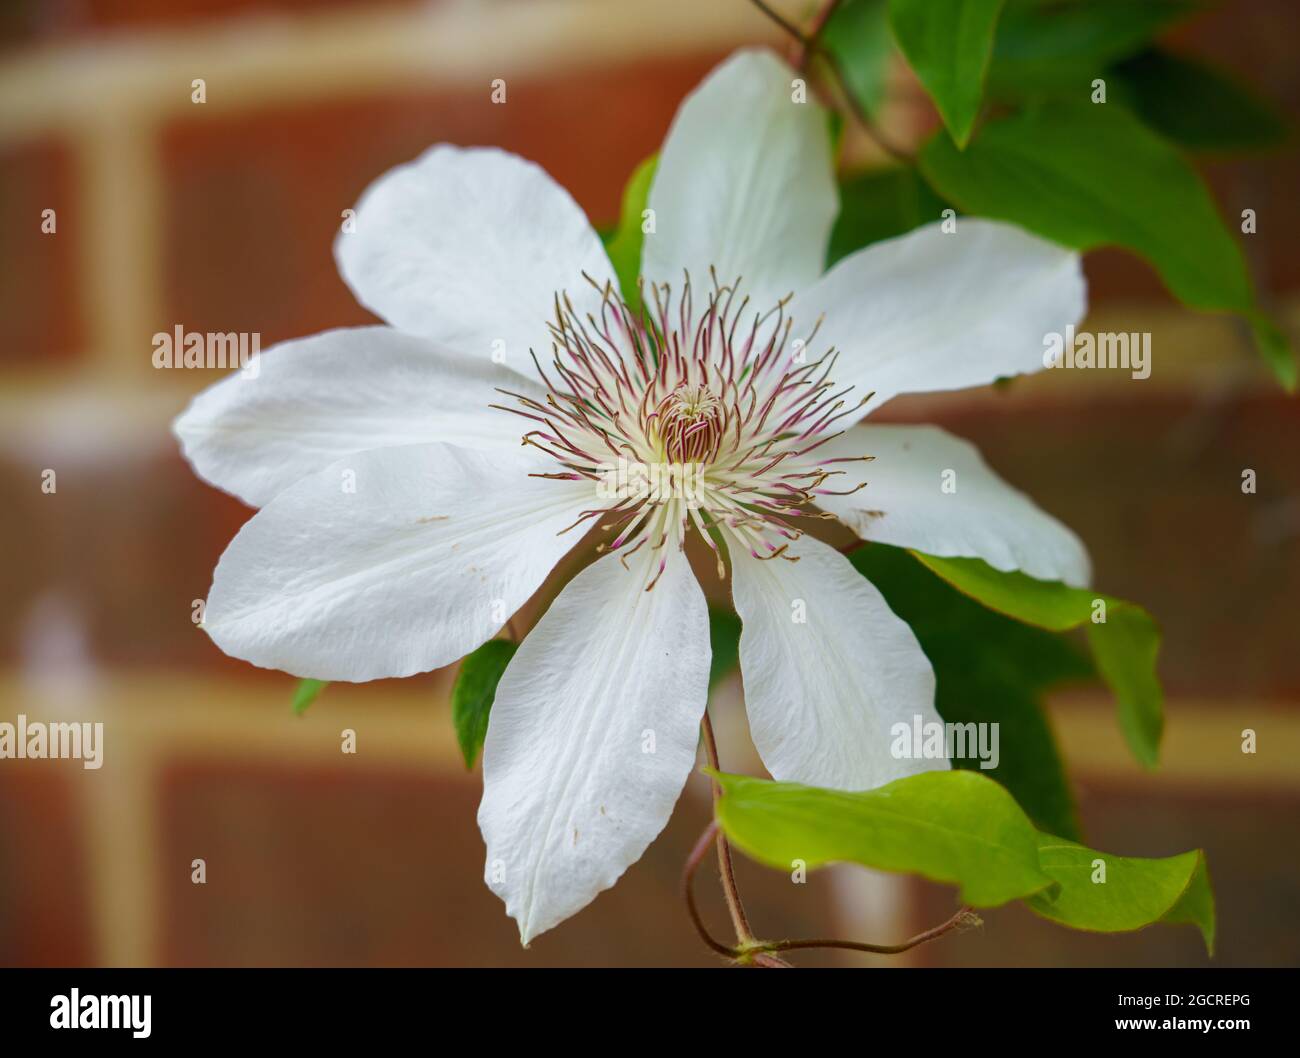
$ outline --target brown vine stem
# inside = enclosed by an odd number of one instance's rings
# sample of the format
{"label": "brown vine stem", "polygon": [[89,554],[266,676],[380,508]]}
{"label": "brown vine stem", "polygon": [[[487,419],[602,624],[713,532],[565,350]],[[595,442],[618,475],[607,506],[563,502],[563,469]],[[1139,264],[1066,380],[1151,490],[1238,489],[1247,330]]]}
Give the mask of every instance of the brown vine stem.
{"label": "brown vine stem", "polygon": [[[725,835],[713,823],[722,886],[738,942],[742,945],[751,944],[754,939],[736,884],[730,847]],[[701,731],[709,765],[716,772],[721,770],[716,742],[710,718],[706,707],[701,723]],[[721,794],[721,788],[716,779],[710,778],[715,809]]]}
{"label": "brown vine stem", "polygon": [[943,923],[895,945],[883,945],[833,939],[788,940],[758,943],[752,950],[764,952],[774,952],[821,948],[831,948],[881,954],[899,954],[938,938],[954,930],[971,928],[980,924],[981,920],[969,906],[963,906],[949,919]]}
{"label": "brown vine stem", "polygon": [[760,11],[799,43],[801,50],[799,68],[803,70],[814,55],[821,57],[829,69],[843,98],[855,119],[873,141],[885,152],[900,162],[911,164],[915,161],[914,155],[894,143],[883,134],[850,89],[838,57],[820,42],[822,31],[838,4],[838,0],[832,0],[818,17],[816,27],[810,35],[776,11],[764,0],[750,0]]}
{"label": "brown vine stem", "polygon": [[790,964],[771,951],[765,950],[766,946],[753,941],[735,947],[724,944],[711,935],[700,914],[694,898],[693,881],[698,868],[720,835],[716,822],[711,822],[698,840],[686,862],[682,880],[683,894],[692,924],[703,941],[712,951],[730,960],[762,968],[789,968]]}

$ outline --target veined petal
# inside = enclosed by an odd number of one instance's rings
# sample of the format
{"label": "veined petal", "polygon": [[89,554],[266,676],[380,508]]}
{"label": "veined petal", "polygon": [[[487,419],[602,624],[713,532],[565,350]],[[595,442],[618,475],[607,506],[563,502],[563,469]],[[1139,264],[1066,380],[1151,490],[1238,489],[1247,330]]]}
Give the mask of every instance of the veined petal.
{"label": "veined petal", "polygon": [[710,651],[706,603],[684,555],[674,551],[653,590],[644,587],[658,565],[660,552],[646,548],[622,566],[620,554],[607,555],[578,575],[564,590],[523,643],[497,688],[483,753],[484,795],[477,817],[487,846],[486,881],[517,921],[523,944],[585,907],[598,893],[612,886],[663,829],[696,759],[698,728],[706,704]]}
{"label": "veined petal", "polygon": [[822,271],[831,228],[838,208],[826,115],[814,101],[794,102],[794,81],[798,75],[768,50],[741,50],[720,65],[680,106],[662,150],[648,199],[657,229],[644,237],[642,273],[648,278],[678,287],[687,268],[696,287],[709,291],[709,267],[715,266],[719,283],[730,284],[742,275],[754,309],[765,313],[782,297],[810,284]]}
{"label": "veined petal", "polygon": [[740,548],[731,548],[734,603],[741,619],[740,662],[752,738],[764,763],[775,779],[846,790],[866,790],[913,773],[947,767],[947,760],[904,758],[892,755],[895,724],[942,723],[934,707],[935,676],[910,627],[891,612],[881,594],[837,551],[806,535],[788,547],[797,562],[756,559]]}
{"label": "veined petal", "polygon": [[264,504],[289,485],[349,454],[370,449],[445,441],[477,450],[518,449],[525,429],[518,417],[488,406],[503,401],[498,386],[537,397],[540,388],[484,358],[477,361],[447,352],[433,342],[384,326],[332,330],[278,345],[255,358],[256,374],[235,373],[198,394],[173,425],[184,455],[201,478],[257,507]]}
{"label": "veined petal", "polygon": [[303,677],[357,682],[429,671],[454,661],[491,637],[536,589],[581,531],[559,535],[594,498],[590,484],[529,477],[539,461],[523,453],[481,453],[440,443],[357,452],[301,480],[276,496],[241,529],[219,560],[205,611],[203,626],[225,654]]}
{"label": "veined petal", "polygon": [[950,390],[986,384],[998,378],[1042,370],[1046,336],[1078,323],[1086,309],[1086,287],[1078,254],[1001,222],[961,217],[953,233],[944,233],[939,222],[870,246],[838,262],[824,277],[794,298],[791,310],[798,330],[808,332],[821,314],[825,317],[813,344],[818,351],[834,346],[840,354],[831,377],[838,386],[854,385],[856,398],[875,392],[872,408],[901,393]]}
{"label": "veined petal", "polygon": [[[1074,532],[994,474],[973,445],[934,426],[861,424],[815,450],[821,466],[845,472],[826,480],[824,488],[844,492],[866,481],[866,486],[849,495],[820,495],[816,503],[864,538],[944,557],[977,557],[1000,571],[1018,570],[1041,580],[1058,580],[1080,588],[1090,580],[1090,562],[1085,547]],[[827,463],[837,458],[872,456],[872,461]]]}
{"label": "veined petal", "polygon": [[474,360],[497,353],[507,367],[535,378],[530,347],[545,361],[552,342],[546,326],[554,317],[554,297],[567,291],[581,318],[589,311],[599,317],[601,297],[582,275],[617,286],[607,255],[579,205],[538,165],[495,148],[462,148],[440,143],[414,161],[389,171],[367,189],[356,209],[355,230],[339,233],[334,250],[342,275],[361,303],[398,328],[429,337]]}

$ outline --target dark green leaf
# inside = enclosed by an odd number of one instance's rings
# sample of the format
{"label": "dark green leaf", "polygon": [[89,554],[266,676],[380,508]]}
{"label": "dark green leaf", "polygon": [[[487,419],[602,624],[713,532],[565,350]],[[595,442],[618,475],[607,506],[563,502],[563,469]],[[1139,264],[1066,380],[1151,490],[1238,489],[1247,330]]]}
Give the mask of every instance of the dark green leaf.
{"label": "dark green leaf", "polygon": [[1123,246],[1150,261],[1173,293],[1189,305],[1208,310],[1250,311],[1253,297],[1241,249],[1225,227],[1203,182],[1180,154],[1121,107],[1086,103],[1052,103],[1032,111],[987,124],[977,142],[961,153],[943,135],[932,138],[922,151],[921,164],[926,178],[941,193],[970,213],[1011,221],[1059,243],[1083,250],[1109,245]]}
{"label": "dark green leaf", "polygon": [[860,175],[842,184],[840,190],[840,211],[832,232],[828,254],[828,267],[849,254],[875,242],[907,233],[917,227],[941,219],[941,212],[948,205],[933,192],[914,167],[899,167]]}
{"label": "dark green leaf", "polygon": [[1213,895],[1204,854],[1198,850],[1162,859],[1141,859],[1107,855],[1048,834],[1040,834],[1039,861],[1044,872],[1060,885],[1056,891],[1034,895],[1025,902],[1038,914],[1073,928],[1103,932],[1127,932],[1158,922],[1194,924],[1201,932],[1208,952],[1213,955],[1216,925]]}
{"label": "dark green leaf", "polygon": [[643,161],[633,172],[624,190],[618,228],[607,241],[606,250],[614,267],[625,302],[635,311],[639,308],[638,280],[644,236],[642,229],[643,215],[658,159],[657,153]]}
{"label": "dark green leaf", "polygon": [[[1236,312],[1253,321],[1259,315],[1241,247],[1225,225],[1205,185],[1183,156],[1127,110],[1112,104],[1052,103],[986,125],[978,141],[961,152],[943,135],[934,136],[922,150],[920,165],[931,186],[968,213],[1010,221],[1059,243],[1082,250],[1111,245],[1122,247],[1144,258],[1154,267],[1172,293],[1186,304],[1202,310]],[[1266,343],[1270,332],[1255,329],[1263,351],[1285,385],[1291,360]]]}
{"label": "dark green leaf", "polygon": [[1089,99],[1093,79],[1105,77],[1107,65],[1141,51],[1150,39],[1164,27],[1196,11],[1199,5],[1185,0],[1068,0],[1059,3],[1040,0],[1008,0],[998,26],[987,82],[988,94],[994,98],[1019,100],[1064,94],[1079,100]]}
{"label": "dark green leaf", "polygon": [[845,86],[868,114],[874,115],[883,99],[889,58],[893,49],[888,20],[888,5],[886,0],[848,0],[836,8],[822,30],[820,43],[834,55],[845,80]]}
{"label": "dark green leaf", "polygon": [[302,715],[328,684],[328,682],[310,678],[300,679],[296,687],[292,703],[292,710],[295,715]]}
{"label": "dark green leaf", "polygon": [[1079,834],[1074,805],[1054,736],[1042,706],[1043,692],[1064,682],[1092,678],[1096,673],[1078,648],[1064,637],[1011,619],[972,600],[924,567],[907,550],[871,543],[850,555],[853,565],[881,591],[892,611],[911,626],[934,669],[937,683],[935,708],[948,723],[998,723],[999,766],[982,770],[978,759],[955,760],[954,765],[979,770],[1006,786],[1037,826],[1072,837]]}
{"label": "dark green leaf", "polygon": [[709,680],[710,691],[722,679],[737,668],[739,659],[739,641],[741,629],[741,623],[738,617],[730,611],[711,608],[709,610],[709,623],[711,647],[712,653]]}
{"label": "dark green leaf", "polygon": [[1247,320],[1251,328],[1257,345],[1276,376],[1288,392],[1295,392],[1297,384],[1297,366],[1295,353],[1288,338],[1276,324],[1263,313],[1258,311],[1247,315]]}
{"label": "dark green leaf", "polygon": [[1002,0],[890,0],[890,22],[896,42],[916,74],[934,101],[957,147],[965,147],[979,110],[985,77],[993,47],[994,35]]}
{"label": "dark green leaf", "polygon": [[800,860],[810,869],[831,862],[849,861],[888,871],[915,873],[935,881],[957,884],[964,902],[981,907],[995,906],[1046,889],[1052,882],[1038,867],[1037,833],[1007,791],[993,781],[968,771],[934,771],[901,779],[871,791],[849,793],[733,775],[718,775],[724,793],[717,806],[717,818],[730,840],[750,856],[770,866],[788,871]]}
{"label": "dark green leaf", "polygon": [[484,643],[462,661],[452,692],[452,717],[459,745],[468,768],[472,768],[486,736],[490,713],[499,680],[517,649],[516,643],[497,639]]}
{"label": "dark green leaf", "polygon": [[1073,588],[1059,582],[1039,581],[1020,572],[999,572],[978,559],[937,557],[913,552],[922,563],[960,591],[992,609],[1026,623],[1058,632],[1085,626],[1098,671],[1117,699],[1120,727],[1134,756],[1148,768],[1156,765],[1163,726],[1163,692],[1155,671],[1160,635],[1154,620],[1142,609],[1129,602],[1086,589]]}
{"label": "dark green leaf", "polygon": [[1260,149],[1278,145],[1286,136],[1286,125],[1279,113],[1230,77],[1206,64],[1153,48],[1115,66],[1108,75],[1123,102],[1132,108],[1147,125],[1175,142],[1193,150],[1232,151]]}

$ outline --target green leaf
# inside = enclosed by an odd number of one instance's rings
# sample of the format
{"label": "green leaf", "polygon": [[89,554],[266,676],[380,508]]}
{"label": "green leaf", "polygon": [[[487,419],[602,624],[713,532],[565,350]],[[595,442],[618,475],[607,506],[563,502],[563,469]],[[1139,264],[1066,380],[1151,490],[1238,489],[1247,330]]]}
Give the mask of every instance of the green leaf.
{"label": "green leaf", "polygon": [[1115,66],[1107,75],[1117,92],[1117,97],[1130,106],[1147,125],[1173,141],[1193,150],[1212,151],[1241,151],[1275,147],[1285,139],[1288,127],[1280,114],[1252,92],[1212,66],[1158,49],[1150,49]]}
{"label": "green leaf", "polygon": [[[1009,221],[1079,251],[1112,245],[1128,249],[1151,263],[1171,292],[1189,306],[1208,311],[1232,311],[1252,319],[1258,314],[1242,249],[1224,223],[1204,183],[1181,154],[1120,105],[1057,102],[987,124],[978,141],[962,152],[945,137],[937,134],[922,148],[920,166],[931,186],[966,212]],[[1276,371],[1280,357],[1269,358]]]}
{"label": "green leaf", "polygon": [[462,661],[452,692],[452,717],[459,745],[468,768],[473,768],[486,736],[490,712],[499,681],[518,646],[510,641],[496,639],[484,643]]}
{"label": "green leaf", "polygon": [[329,681],[305,678],[298,681],[292,702],[292,710],[295,715],[302,715],[315,700],[327,685]]}
{"label": "green leaf", "polygon": [[843,183],[840,188],[840,211],[831,235],[827,263],[828,267],[849,254],[873,243],[907,233],[917,227],[940,219],[941,213],[949,204],[935,194],[915,168],[904,166],[864,174]]}
{"label": "green leaf", "polygon": [[1081,100],[1090,96],[1092,79],[1105,76],[1107,65],[1141,51],[1150,39],[1166,26],[1198,10],[1199,5],[1188,0],[1079,0],[1047,3],[1042,0],[1009,0],[1000,18],[987,79],[987,92],[994,98],[1020,100],[1065,94]]}
{"label": "green leaf", "polygon": [[709,608],[709,624],[711,648],[711,662],[708,689],[713,690],[717,683],[737,668],[739,661],[739,642],[741,630],[741,620],[731,611]]}
{"label": "green leaf", "polygon": [[934,101],[949,132],[959,148],[966,145],[981,103],[984,81],[993,47],[994,35],[1002,0],[889,0],[890,22],[896,42],[914,71]]}
{"label": "green leaf", "polygon": [[[1000,784],[968,771],[940,771],[911,776],[870,791],[850,793],[734,775],[717,775],[723,793],[716,807],[717,820],[729,839],[750,857],[784,872],[801,860],[809,869],[832,862],[853,862],[879,869],[914,874],[958,886],[963,903],[990,908],[1021,898],[1038,914],[1072,928],[1102,932],[1128,932],[1157,922],[1195,924],[1212,953],[1215,930],[1214,900],[1203,853],[1199,850],[1159,860],[1112,856],[1036,830]],[[1105,882],[1098,879],[1097,860],[1105,863]]]}
{"label": "green leaf", "polygon": [[1204,853],[1198,850],[1167,858],[1151,859],[1121,857],[1102,853],[1048,834],[1039,834],[1039,857],[1042,870],[1060,885],[1053,893],[1034,894],[1026,902],[1035,913],[1073,928],[1102,932],[1127,932],[1159,922],[1193,924],[1200,930],[1208,952],[1213,955],[1216,925],[1213,894]]}
{"label": "green leaf", "polygon": [[1079,835],[1076,812],[1057,745],[1042,705],[1043,692],[1064,682],[1095,677],[1096,673],[1080,650],[1065,637],[1020,622],[980,605],[930,571],[906,550],[872,543],[851,553],[850,562],[882,592],[891,610],[912,628],[936,673],[936,709],[948,723],[997,723],[999,732],[997,768],[983,769],[978,759],[955,760],[953,765],[979,771],[1006,786],[1037,826],[1076,839]]}
{"label": "green leaf", "polygon": [[658,153],[650,156],[637,166],[624,189],[619,225],[606,244],[606,250],[614,267],[625,302],[635,311],[640,307],[638,284],[644,235],[642,230],[643,214],[658,160]]}
{"label": "green leaf", "polygon": [[993,781],[968,771],[935,771],[908,777],[870,791],[851,793],[725,774],[716,776],[724,791],[715,811],[729,839],[750,856],[774,868],[789,871],[797,860],[811,868],[831,862],[849,861],[884,870],[919,874],[929,879],[959,885],[963,902],[982,907],[996,906],[1047,888],[1052,882],[1038,867],[1037,833],[1008,792]]}
{"label": "green leaf", "polygon": [[893,50],[886,0],[848,0],[836,7],[821,31],[820,44],[833,54],[843,74],[846,88],[869,115],[875,115],[884,97],[889,58]]}
{"label": "green leaf", "polygon": [[[1158,626],[1146,611],[1130,602],[1085,589],[1072,588],[1060,582],[1036,580],[1020,572],[998,572],[979,559],[939,557],[913,552],[917,559],[957,589],[990,608],[1022,622],[1058,632],[1084,627],[1100,675],[1117,699],[1120,728],[1134,756],[1146,767],[1156,766],[1163,727],[1163,692],[1155,671],[1160,637]],[[1104,614],[1104,622],[1094,622],[1093,613]]]}
{"label": "green leaf", "polygon": [[1295,393],[1297,386],[1297,365],[1295,353],[1288,338],[1278,326],[1262,312],[1257,311],[1247,315],[1247,320],[1251,328],[1257,345],[1279,381],[1288,392]]}
{"label": "green leaf", "polygon": [[1240,247],[1227,231],[1205,186],[1183,157],[1128,112],[1110,104],[1054,103],[989,124],[966,152],[957,151],[944,136],[933,137],[922,150],[921,168],[934,188],[970,213],[1010,221],[1057,242],[1081,250],[1110,245],[1122,246],[1149,260],[1174,294],[1187,304],[1203,309],[1247,312],[1252,306],[1251,287]]}

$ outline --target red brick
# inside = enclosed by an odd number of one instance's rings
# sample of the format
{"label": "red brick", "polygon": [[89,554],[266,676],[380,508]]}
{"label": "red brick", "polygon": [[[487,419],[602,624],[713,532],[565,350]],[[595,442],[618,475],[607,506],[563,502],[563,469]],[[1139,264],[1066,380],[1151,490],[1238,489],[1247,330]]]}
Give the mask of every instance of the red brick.
{"label": "red brick", "polygon": [[716,54],[687,59],[652,61],[603,73],[590,70],[544,78],[515,78],[505,69],[510,101],[503,105],[491,104],[488,79],[481,87],[274,110],[223,118],[215,101],[205,113],[165,131],[161,151],[166,173],[166,326],[181,323],[194,330],[245,330],[261,332],[263,345],[328,327],[369,321],[336,274],[331,248],[344,209],[352,207],[366,186],[392,166],[413,159],[436,141],[501,146],[537,161],[571,191],[597,224],[616,218],[623,185],[633,168],[659,145],[680,99],[718,59]]}
{"label": "red brick", "polygon": [[[86,864],[81,843],[81,822],[74,786],[59,769],[70,765],[66,762],[5,760],[0,767],[0,850],[0,966],[85,966],[95,961],[88,901]],[[14,716],[2,718],[12,723]]]}
{"label": "red brick", "polygon": [[[76,275],[80,217],[75,198],[75,175],[72,156],[65,144],[50,140],[0,147],[0,229],[5,233],[0,245],[0,370],[43,365],[52,360],[65,360],[81,350],[86,342]],[[56,210],[56,233],[41,232],[44,209]]]}
{"label": "red brick", "polygon": [[[451,966],[718,965],[691,930],[678,889],[682,864],[707,819],[707,800],[684,798],[667,830],[615,886],[578,915],[521,950],[515,925],[482,880],[483,846],[474,818],[481,790],[479,775],[434,775],[370,766],[360,757],[342,767],[295,768],[179,761],[169,773],[157,798],[163,815],[163,961],[170,965],[443,965]],[[786,875],[743,862],[738,867],[753,919],[776,936],[820,934],[829,928],[832,893],[826,876],[813,874],[805,886],[793,886]],[[724,933],[727,921],[711,862],[697,879],[701,905],[717,933]],[[192,884],[189,865],[196,856],[207,860],[207,885]]]}

